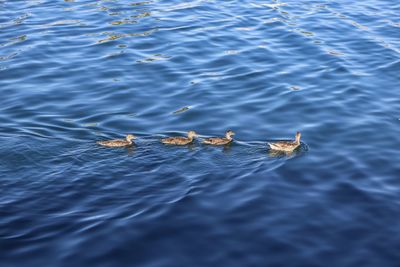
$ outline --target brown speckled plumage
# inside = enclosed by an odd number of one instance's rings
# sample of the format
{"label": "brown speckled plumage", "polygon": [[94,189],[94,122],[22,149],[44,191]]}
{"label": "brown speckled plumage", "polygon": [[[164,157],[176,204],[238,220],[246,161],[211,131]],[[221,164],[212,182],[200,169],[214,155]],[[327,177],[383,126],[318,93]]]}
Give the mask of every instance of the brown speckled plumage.
{"label": "brown speckled plumage", "polygon": [[188,133],[188,137],[170,137],[161,139],[161,142],[165,144],[178,145],[186,145],[192,143],[197,134],[195,131],[189,131]]}
{"label": "brown speckled plumage", "polygon": [[290,152],[294,150],[299,146],[300,146],[300,139],[301,135],[300,132],[296,132],[296,137],[294,141],[281,141],[272,143],[268,143],[268,144],[272,150],[288,152]]}
{"label": "brown speckled plumage", "polygon": [[98,141],[97,144],[108,147],[124,147],[132,145],[133,144],[132,140],[136,137],[134,135],[128,134],[125,139],[119,139],[102,141]]}
{"label": "brown speckled plumage", "polygon": [[236,134],[233,131],[229,130],[225,132],[225,137],[213,137],[204,139],[203,142],[204,144],[215,145],[225,145],[231,143],[233,140],[232,136]]}

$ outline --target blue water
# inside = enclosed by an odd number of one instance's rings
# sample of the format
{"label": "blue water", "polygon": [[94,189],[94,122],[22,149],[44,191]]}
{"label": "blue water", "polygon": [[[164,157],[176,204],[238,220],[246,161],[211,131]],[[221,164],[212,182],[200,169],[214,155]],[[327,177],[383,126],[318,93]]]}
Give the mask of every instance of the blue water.
{"label": "blue water", "polygon": [[[337,1],[254,1],[183,1],[159,0],[139,2],[124,0],[91,1],[87,0],[0,0],[0,266],[172,266],[322,266],[400,266],[400,2],[392,0]],[[236,142],[227,147],[204,146],[197,142],[191,146],[179,147],[160,145],[159,138],[195,130],[205,136],[222,135],[228,128],[236,131]],[[302,146],[294,154],[277,154],[267,149],[267,141],[293,138],[296,131],[302,131]],[[129,133],[137,135],[136,145],[128,149],[109,149],[97,146],[95,141],[122,137]]]}

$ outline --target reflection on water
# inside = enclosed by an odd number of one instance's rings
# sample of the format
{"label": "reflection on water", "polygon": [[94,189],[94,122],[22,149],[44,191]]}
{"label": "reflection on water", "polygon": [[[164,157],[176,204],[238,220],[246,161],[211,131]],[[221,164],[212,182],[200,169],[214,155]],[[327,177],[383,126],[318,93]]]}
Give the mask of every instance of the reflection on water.
{"label": "reflection on water", "polygon": [[290,151],[281,151],[273,150],[269,150],[268,153],[269,157],[291,157],[296,154],[292,151],[288,152]]}
{"label": "reflection on water", "polygon": [[[333,2],[297,1],[130,1],[123,0],[0,1],[0,191],[0,266],[289,266],[295,262],[305,266],[397,266],[400,261],[398,250],[400,243],[397,215],[400,211],[398,174],[400,98],[399,83],[400,52],[398,15],[400,7],[396,1],[366,0],[355,4],[342,0]],[[218,136],[229,128],[236,131],[235,141],[227,146],[205,146],[200,139],[188,146],[163,145],[159,139],[168,136],[184,136],[190,128],[208,136]],[[297,129],[303,133],[304,143],[292,153],[283,153],[270,150],[266,142],[291,136]],[[134,147],[110,149],[96,145],[97,140],[118,138],[129,133],[137,134]]]}

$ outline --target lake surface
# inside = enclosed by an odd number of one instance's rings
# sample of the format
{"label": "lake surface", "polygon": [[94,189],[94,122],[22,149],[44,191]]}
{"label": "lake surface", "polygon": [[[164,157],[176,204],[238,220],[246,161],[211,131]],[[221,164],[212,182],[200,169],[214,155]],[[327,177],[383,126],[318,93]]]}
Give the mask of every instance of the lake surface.
{"label": "lake surface", "polygon": [[[327,1],[180,1],[162,0],[138,2],[125,0],[92,1],[84,0],[0,0],[0,266],[140,266],[153,267],[198,266],[364,266],[400,266],[400,2],[384,0],[350,1],[345,0]],[[203,136],[220,136],[228,129],[234,129],[236,141],[228,147],[203,146],[198,140],[191,146],[177,147],[160,144],[159,138],[172,135],[183,135],[189,130],[195,130]],[[296,131],[302,132],[302,146],[293,154],[278,154],[269,150],[266,141],[292,139]],[[96,141],[123,137],[129,133],[137,135],[136,145],[126,149],[109,149],[97,146]]]}

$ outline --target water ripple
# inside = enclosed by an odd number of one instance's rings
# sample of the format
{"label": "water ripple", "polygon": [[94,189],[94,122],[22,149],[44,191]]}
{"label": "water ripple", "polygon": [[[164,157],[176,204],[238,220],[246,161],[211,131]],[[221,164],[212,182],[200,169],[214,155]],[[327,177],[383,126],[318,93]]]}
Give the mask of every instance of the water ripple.
{"label": "water ripple", "polygon": [[[215,266],[286,266],[298,261],[307,266],[397,266],[400,261],[397,249],[400,245],[396,214],[400,211],[398,165],[400,136],[399,89],[400,45],[398,35],[400,5],[391,1],[368,0],[355,4],[341,0],[323,3],[312,1],[182,1],[68,0],[0,1],[0,125],[0,262],[5,266],[35,265],[40,266]],[[203,136],[222,136],[228,128],[236,131],[235,142],[225,147],[204,146],[197,140],[193,145],[181,147],[167,146],[160,143],[161,137],[184,134],[193,129]],[[296,131],[302,131],[302,145],[293,153],[277,153],[268,148],[267,141],[291,139]],[[97,140],[120,138],[130,133],[137,135],[136,144],[129,148],[109,149],[95,145]]]}

